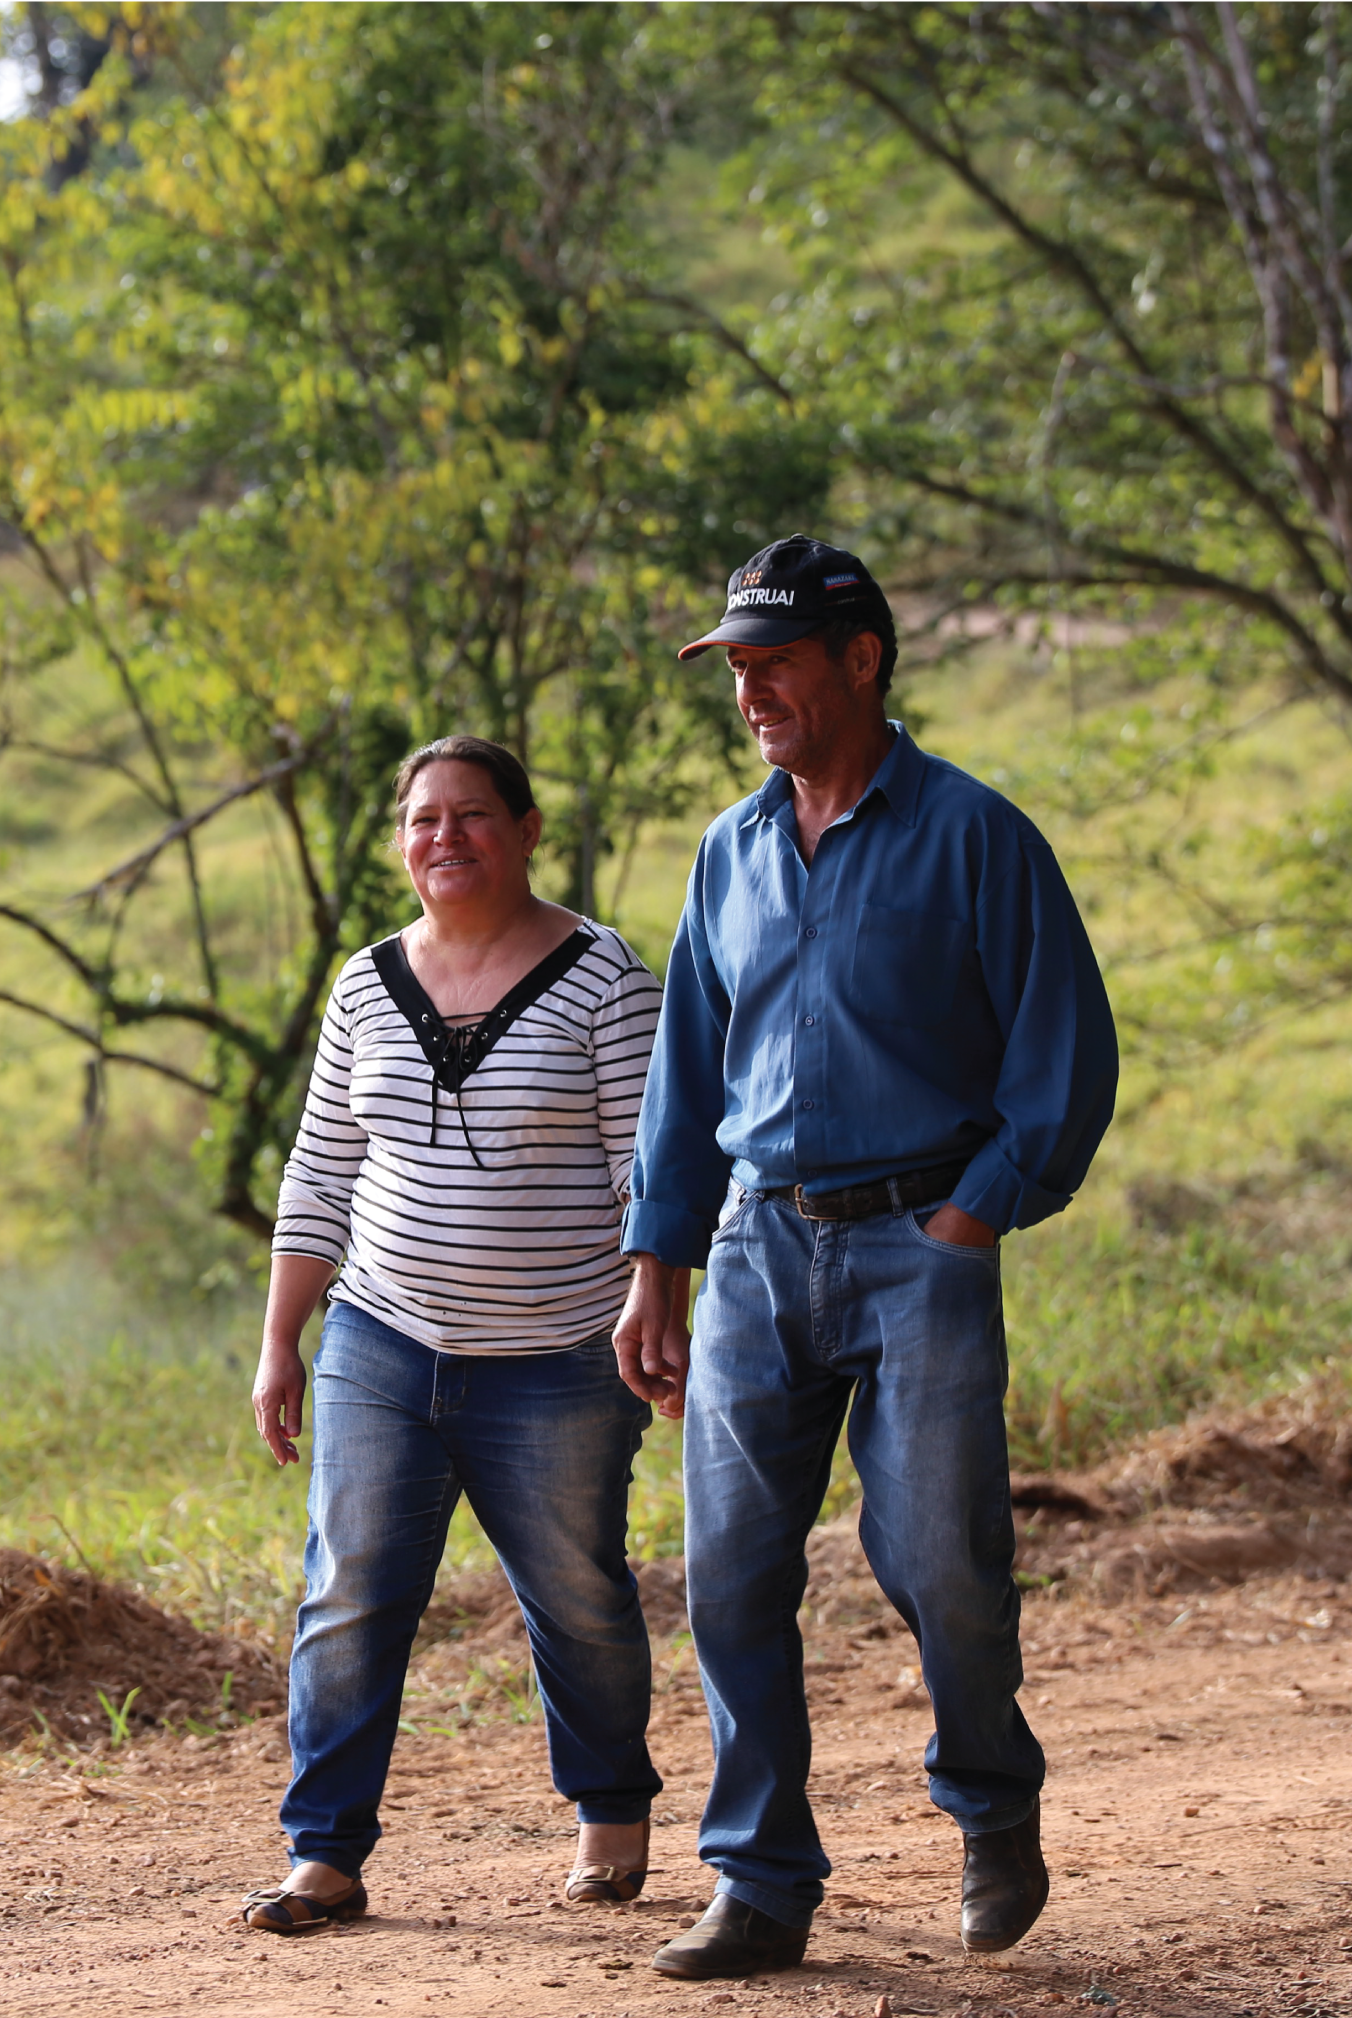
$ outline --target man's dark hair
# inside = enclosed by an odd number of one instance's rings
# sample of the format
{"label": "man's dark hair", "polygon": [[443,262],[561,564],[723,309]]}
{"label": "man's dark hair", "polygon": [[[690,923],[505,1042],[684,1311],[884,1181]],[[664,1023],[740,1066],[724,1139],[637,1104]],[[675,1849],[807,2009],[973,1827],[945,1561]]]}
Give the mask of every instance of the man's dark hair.
{"label": "man's dark hair", "polygon": [[898,653],[895,625],[889,610],[885,608],[865,619],[843,612],[810,634],[821,641],[828,656],[834,663],[841,660],[849,643],[860,634],[871,633],[878,637],[882,649],[876,683],[879,695],[886,695],[891,685]]}

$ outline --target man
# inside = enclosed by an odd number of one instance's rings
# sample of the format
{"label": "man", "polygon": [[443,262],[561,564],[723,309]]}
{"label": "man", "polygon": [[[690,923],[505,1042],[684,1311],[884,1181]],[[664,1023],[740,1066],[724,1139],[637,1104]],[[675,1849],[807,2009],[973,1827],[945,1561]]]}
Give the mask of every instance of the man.
{"label": "man", "polygon": [[740,708],[772,776],[707,830],[690,877],[641,1116],[623,1244],[636,1260],[631,1293],[614,1338],[622,1373],[636,1391],[677,1413],[686,1373],[670,1322],[674,1270],[707,1264],[690,1357],[686,1442],[688,1600],[716,1753],[699,1854],[721,1873],[710,1910],[655,1957],[659,1972],[685,1978],[735,1976],[799,1963],[828,1869],[805,1793],[811,1746],[796,1617],[806,1583],[804,1542],[819,1511],[843,1418],[863,1490],[860,1536],[879,1584],[917,1637],[937,1725],[925,1755],[932,1798],[963,1831],[962,1937],[971,1950],[1006,1948],[1032,1926],[1048,1896],[1037,1818],[1044,1757],[1014,1698],[1022,1680],[1003,1401],[1007,1376],[997,1238],[1066,1207],[1111,1117],[1117,1057],[1110,1011],[1089,941],[1049,848],[1022,813],[974,779],[920,750],[883,707],[897,651],[890,608],[857,557],[799,534],[768,546],[732,575],[724,620],[680,655],[726,646]]}

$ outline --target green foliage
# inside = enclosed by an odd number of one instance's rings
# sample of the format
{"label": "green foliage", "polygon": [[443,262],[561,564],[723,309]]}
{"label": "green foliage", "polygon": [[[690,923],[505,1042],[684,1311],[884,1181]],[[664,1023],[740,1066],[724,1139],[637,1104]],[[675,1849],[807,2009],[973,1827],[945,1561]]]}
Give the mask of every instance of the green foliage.
{"label": "green foliage", "polygon": [[[1070,814],[1085,827],[1071,851],[1138,893],[1146,927],[1120,955],[1113,986],[1128,1041],[1165,1073],[1271,1017],[1316,1007],[1345,990],[1344,928],[1273,857],[1259,832],[1217,843],[1196,820],[1197,793],[1252,728],[1304,693],[1346,710],[1352,683],[1352,298],[1345,283],[1352,215],[1352,151],[1343,109],[1352,79],[1352,48],[1342,10],[1307,5],[1114,9],[846,4],[704,11],[701,32],[760,89],[741,154],[725,168],[723,221],[753,219],[797,280],[740,328],[756,362],[835,447],[835,515],[885,572],[903,619],[902,669],[950,664],[1002,633],[1060,699],[1060,728],[1005,772],[1006,787],[1041,818]],[[1249,860],[1251,883],[1235,891],[1227,867],[1236,850]],[[1177,928],[1166,966],[1157,919]]]}
{"label": "green foliage", "polygon": [[[0,136],[10,172],[0,207],[0,507],[31,573],[0,582],[1,727],[16,788],[42,762],[121,783],[126,850],[79,881],[80,908],[59,911],[27,814],[9,815],[14,857],[0,916],[28,939],[27,980],[3,994],[214,1103],[199,1159],[228,1215],[262,1233],[335,961],[409,915],[385,846],[387,774],[407,743],[458,726],[510,741],[540,777],[558,896],[588,911],[612,857],[627,871],[648,822],[701,802],[734,765],[738,730],[719,665],[676,666],[671,650],[732,559],[786,527],[831,521],[886,569],[905,622],[904,670],[951,661],[1001,626],[1063,698],[1060,730],[1007,769],[1007,786],[1042,816],[1072,816],[1098,873],[1154,891],[1178,932],[1165,967],[1157,931],[1116,949],[1115,991],[1129,1038],[1163,1073],[1268,1016],[1321,1005],[1344,986],[1339,920],[1262,841],[1223,837],[1253,864],[1249,888],[1230,892],[1196,798],[1251,725],[1297,690],[1352,693],[1345,467],[1352,467],[1352,377],[1338,275],[1352,215],[1341,101],[1348,68],[1338,10],[1191,8],[1183,31],[1154,13],[979,6],[712,9],[402,5],[219,10],[135,9],[85,24],[103,55]],[[243,820],[253,820],[252,877],[282,884],[288,942],[263,948],[240,894]],[[798,276],[767,305],[747,277],[731,292],[714,244],[760,227],[767,271]],[[671,218],[670,175],[696,220]],[[78,140],[82,173],[51,172]]]}
{"label": "green foliage", "polygon": [[[112,17],[110,50],[84,92],[0,133],[9,178],[0,202],[0,250],[11,284],[0,296],[0,507],[30,578],[5,588],[4,745],[118,778],[140,812],[139,847],[83,884],[75,923],[33,882],[0,907],[49,983],[4,997],[73,1031],[104,1060],[152,1070],[210,1099],[219,1208],[253,1233],[267,1232],[269,1172],[289,1144],[323,996],[337,959],[408,915],[385,850],[389,774],[410,744],[457,727],[508,741],[539,776],[565,901],[595,909],[597,865],[728,764],[734,719],[720,667],[677,668],[671,652],[692,592],[726,570],[729,539],[769,525],[786,500],[810,515],[830,480],[819,427],[778,424],[778,402],[704,319],[662,291],[662,251],[640,227],[643,198],[700,82],[695,70],[674,90],[642,8],[393,5],[229,10],[240,39],[201,90],[190,81],[195,17],[160,8]],[[224,918],[203,830],[257,793],[274,802],[298,930],[272,962]],[[181,880],[179,954],[155,980],[146,954],[145,895],[174,865]],[[75,650],[104,683],[54,736],[52,667]],[[48,171],[66,124],[77,120],[90,165],[62,181]],[[137,66],[161,82],[138,117]],[[148,1050],[113,1043],[126,1030],[154,1034]]]}
{"label": "green foliage", "polygon": [[755,201],[813,284],[757,347],[799,403],[830,411],[875,495],[908,580],[952,599],[1094,610],[1154,590],[1244,612],[1259,662],[1277,657],[1345,701],[1352,695],[1352,535],[1340,476],[1352,433],[1352,332],[1341,277],[1352,213],[1352,150],[1338,112],[1352,73],[1340,10],[1304,6],[1120,10],[849,5],[766,10],[764,127],[743,168]]}

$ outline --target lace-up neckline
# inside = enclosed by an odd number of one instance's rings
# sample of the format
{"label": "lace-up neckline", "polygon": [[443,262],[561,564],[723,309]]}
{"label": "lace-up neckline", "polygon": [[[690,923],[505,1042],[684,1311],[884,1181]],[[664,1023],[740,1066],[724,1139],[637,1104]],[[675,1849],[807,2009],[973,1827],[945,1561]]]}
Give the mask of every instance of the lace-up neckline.
{"label": "lace-up neckline", "polygon": [[486,1169],[471,1136],[463,1102],[463,1086],[515,1019],[570,970],[596,941],[592,933],[581,926],[516,984],[492,1010],[449,1016],[438,1010],[413,972],[398,934],[372,948],[373,962],[393,1000],[407,1018],[432,1069],[430,1147],[437,1143],[439,1088],[450,1092],[455,1100],[467,1149],[476,1167]]}

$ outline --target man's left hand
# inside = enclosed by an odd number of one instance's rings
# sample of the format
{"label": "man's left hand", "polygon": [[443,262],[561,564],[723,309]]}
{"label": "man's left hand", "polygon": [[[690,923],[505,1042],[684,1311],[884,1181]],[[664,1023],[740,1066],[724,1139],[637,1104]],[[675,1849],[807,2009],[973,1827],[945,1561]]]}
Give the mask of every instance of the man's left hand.
{"label": "man's left hand", "polygon": [[656,1404],[660,1415],[679,1420],[683,1412],[690,1343],[687,1325],[690,1289],[690,1268],[676,1268],[645,1252],[634,1256],[634,1272],[626,1304],[612,1336],[621,1378],[639,1397]]}
{"label": "man's left hand", "polygon": [[983,1222],[969,1215],[951,1203],[945,1203],[924,1223],[923,1230],[927,1236],[940,1241],[964,1246],[987,1247],[995,1245],[997,1237],[995,1231]]}
{"label": "man's left hand", "polygon": [[[656,1405],[658,1415],[671,1420],[680,1420],[684,1415],[686,1382],[688,1376],[691,1340],[689,1330],[679,1300],[664,1337],[662,1346],[663,1372],[667,1378],[668,1388]],[[688,1276],[685,1301],[688,1305]]]}

